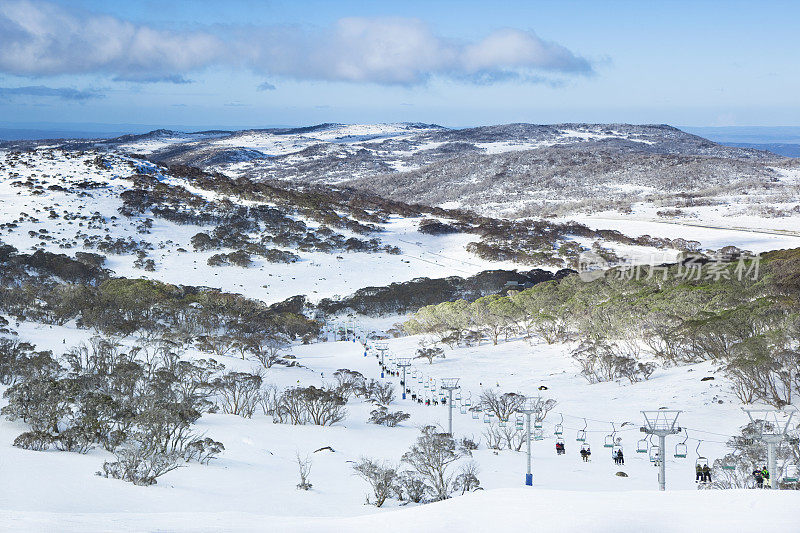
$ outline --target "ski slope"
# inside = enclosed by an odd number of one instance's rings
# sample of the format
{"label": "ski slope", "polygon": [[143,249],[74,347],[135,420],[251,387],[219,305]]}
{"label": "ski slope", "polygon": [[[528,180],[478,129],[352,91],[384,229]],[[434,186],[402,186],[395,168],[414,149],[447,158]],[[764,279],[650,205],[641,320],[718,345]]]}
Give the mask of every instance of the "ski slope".
{"label": "ski slope", "polygon": [[[163,476],[157,485],[145,488],[92,475],[111,455],[99,449],[84,455],[54,451],[38,452],[13,448],[10,441],[26,427],[19,422],[0,421],[0,458],[5,482],[0,486],[0,523],[8,530],[110,531],[162,530],[179,531],[373,531],[380,524],[394,532],[407,527],[428,532],[450,523],[467,531],[484,531],[493,524],[504,529],[538,526],[557,531],[651,531],[741,531],[731,524],[759,523],[777,531],[795,531],[800,516],[795,493],[771,493],[767,491],[697,491],[694,482],[694,449],[711,460],[725,453],[724,443],[747,419],[727,390],[726,382],[708,363],[657,371],[649,381],[633,384],[618,382],[589,385],[578,375],[565,345],[532,345],[514,339],[507,343],[452,350],[432,364],[415,360],[414,367],[424,378],[461,377],[462,396],[476,398],[482,387],[538,395],[541,384],[549,388],[540,393],[559,402],[544,423],[545,440],[533,443],[534,488],[523,487],[525,460],[524,452],[487,450],[484,444],[472,457],[480,466],[479,478],[485,491],[433,505],[399,507],[393,499],[380,509],[363,505],[368,485],[352,474],[351,463],[364,456],[397,461],[417,437],[419,425],[447,426],[447,408],[398,399],[389,407],[411,413],[411,419],[395,429],[366,423],[372,405],[351,399],[346,420],[331,427],[278,425],[259,412],[251,420],[224,414],[205,414],[198,423],[198,431],[224,443],[226,450],[208,466],[192,464]],[[380,378],[374,350],[365,357],[362,344],[342,341],[295,346],[292,352],[303,367],[272,367],[264,380],[282,387],[326,383],[338,368],[358,370],[367,377]],[[642,419],[640,409],[683,408],[679,423],[688,429],[689,459],[672,458],[672,447],[684,438],[668,438],[667,494],[657,492],[657,474],[646,455],[634,453]],[[59,351],[89,337],[88,331],[23,323],[19,327],[20,338],[36,342],[39,347]],[[454,436],[480,437],[484,426],[482,420],[454,411]],[[626,465],[615,465],[601,442],[612,430],[613,421],[625,449]],[[296,453],[312,457],[311,491],[297,491]],[[388,340],[391,355],[412,356],[420,337]],[[585,425],[593,452],[590,463],[581,462],[574,434]],[[555,455],[553,428],[562,415],[567,454]],[[255,363],[231,357],[214,357],[231,369],[252,370]],[[211,356],[189,350],[185,357]],[[622,469],[629,477],[614,475]],[[329,446],[335,451],[314,451]],[[713,375],[714,381],[699,381]]]}

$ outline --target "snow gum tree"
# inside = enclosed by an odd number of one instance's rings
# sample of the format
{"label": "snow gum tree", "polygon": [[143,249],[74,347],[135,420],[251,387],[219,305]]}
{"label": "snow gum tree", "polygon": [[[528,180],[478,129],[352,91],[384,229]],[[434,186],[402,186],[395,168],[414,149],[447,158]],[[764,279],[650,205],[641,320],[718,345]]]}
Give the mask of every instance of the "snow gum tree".
{"label": "snow gum tree", "polygon": [[443,500],[448,498],[452,487],[453,476],[450,471],[451,465],[460,458],[456,450],[456,442],[449,434],[437,432],[434,426],[422,427],[421,434],[411,449],[402,456],[402,462],[410,465],[425,481],[435,501]]}

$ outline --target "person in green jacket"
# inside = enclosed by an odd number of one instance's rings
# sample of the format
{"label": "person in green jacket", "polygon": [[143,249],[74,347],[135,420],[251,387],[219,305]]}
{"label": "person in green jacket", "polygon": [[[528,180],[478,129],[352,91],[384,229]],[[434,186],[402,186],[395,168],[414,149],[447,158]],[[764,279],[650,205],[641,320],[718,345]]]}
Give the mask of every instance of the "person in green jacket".
{"label": "person in green jacket", "polygon": [[765,483],[769,484],[770,476],[770,474],[767,468],[767,466],[764,466],[762,470],[762,476],[764,480]]}

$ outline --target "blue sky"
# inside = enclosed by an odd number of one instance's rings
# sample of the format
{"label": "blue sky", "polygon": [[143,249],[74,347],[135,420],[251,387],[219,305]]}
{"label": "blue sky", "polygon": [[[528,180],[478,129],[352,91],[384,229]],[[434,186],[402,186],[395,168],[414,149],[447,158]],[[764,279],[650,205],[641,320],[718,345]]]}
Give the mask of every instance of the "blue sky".
{"label": "blue sky", "polygon": [[0,1],[0,124],[142,124],[192,128],[300,125],[324,122],[368,122],[421,121],[453,126],[515,122],[633,122],[701,126],[800,125],[799,2],[694,2],[510,1],[506,2],[436,1],[206,1],[182,2],[77,0],[68,2]]}

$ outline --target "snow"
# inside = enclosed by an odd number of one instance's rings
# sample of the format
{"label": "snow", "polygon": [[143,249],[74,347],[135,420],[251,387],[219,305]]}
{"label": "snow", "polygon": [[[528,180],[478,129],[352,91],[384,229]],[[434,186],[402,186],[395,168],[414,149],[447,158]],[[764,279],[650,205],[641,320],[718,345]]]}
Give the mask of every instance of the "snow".
{"label": "snow", "polygon": [[[12,447],[13,438],[27,429],[23,423],[0,419],[0,528],[7,531],[343,531],[530,530],[535,527],[550,531],[736,531],[745,530],[798,531],[797,493],[761,491],[697,491],[694,482],[694,459],[698,453],[712,460],[726,453],[725,443],[747,420],[726,379],[709,362],[657,370],[648,382],[587,384],[568,354],[573,345],[511,341],[449,350],[432,364],[415,359],[413,369],[427,378],[459,377],[463,396],[476,400],[482,388],[537,394],[559,401],[544,423],[545,440],[533,443],[534,488],[523,487],[524,453],[481,449],[473,452],[484,491],[429,505],[401,507],[392,499],[381,509],[363,505],[368,486],[352,474],[352,462],[365,455],[397,462],[418,436],[418,425],[446,425],[448,409],[397,399],[392,406],[413,416],[397,429],[366,424],[373,405],[351,399],[346,420],[332,427],[278,425],[259,412],[251,420],[224,414],[204,414],[196,431],[224,443],[226,450],[209,465],[191,464],[165,475],[155,487],[141,487],[93,475],[111,455],[98,448],[85,455],[55,451],[35,452]],[[83,234],[146,239],[157,245],[150,255],[159,265],[154,273],[133,268],[134,256],[109,256],[108,266],[121,276],[154,278],[173,283],[214,286],[271,302],[306,293],[312,300],[347,294],[363,287],[428,276],[470,275],[491,268],[514,268],[520,265],[482,261],[464,250],[475,235],[427,236],[416,231],[419,220],[393,216],[383,227],[380,239],[403,250],[403,255],[300,253],[301,262],[285,265],[258,263],[251,269],[206,266],[207,253],[178,253],[177,247],[191,248],[189,238],[205,228],[155,219],[150,234],[139,234],[133,222],[119,215],[119,192],[130,186],[127,159],[109,154],[113,169],[86,167],[95,154],[75,157],[56,151],[52,160],[37,153],[31,167],[20,165],[0,175],[0,224],[20,219],[24,212],[40,221],[24,220],[0,238],[24,251],[41,248],[70,255],[82,247],[60,248],[61,239],[72,240],[79,229]],[[641,208],[627,218],[608,213],[576,219],[594,228],[700,241],[705,249],[733,245],[756,252],[800,246],[798,217],[729,216],[708,206],[694,209],[698,219],[666,221]],[[379,380],[376,358],[352,341],[293,346],[292,353],[303,367],[274,367],[266,372],[266,382],[282,387],[328,383],[337,369],[349,368]],[[642,420],[640,409],[682,408],[679,424],[687,430],[688,459],[667,458],[667,493],[657,492],[656,472],[647,457],[634,453]],[[288,140],[253,132],[246,142],[279,154],[318,139],[341,140],[403,134],[403,125],[336,126]],[[74,325],[56,326],[11,321],[21,338],[58,354],[92,336]],[[91,227],[48,217],[49,206],[59,212],[98,213],[110,220],[107,226]],[[624,442],[626,466],[614,466],[601,442],[614,429]],[[455,436],[481,436],[483,421],[454,410]],[[296,453],[312,456],[311,491],[297,491]],[[674,259],[674,251],[614,245],[615,250],[645,263],[651,254],[662,253],[658,261]],[[90,197],[46,189],[50,184],[67,186],[84,178],[101,182],[103,187],[89,191]],[[421,336],[387,340],[392,355],[413,357]],[[594,454],[590,463],[581,462],[574,433],[586,426]],[[358,318],[363,329],[385,330],[406,317]],[[555,456],[553,428],[563,417],[567,455]],[[32,176],[45,187],[39,196],[10,184]],[[256,364],[231,357],[214,357],[233,370],[254,370]],[[27,233],[44,228],[54,239],[43,242]],[[212,355],[188,348],[186,358],[208,358]],[[782,179],[798,181],[798,171],[787,171]],[[668,451],[684,437],[670,437]],[[211,199],[214,193],[193,190]],[[169,183],[189,185],[169,177]],[[622,469],[629,477],[615,476]]]}
{"label": "snow", "polygon": [[[704,531],[724,531],[734,523],[741,525],[753,520],[779,531],[792,531],[798,517],[795,494],[754,491],[696,491],[694,483],[694,450],[700,440],[700,453],[712,459],[724,453],[724,440],[747,420],[720,378],[704,383],[699,379],[714,372],[709,364],[659,370],[650,381],[636,384],[612,383],[588,385],[578,376],[565,346],[512,342],[448,350],[446,359],[414,364],[426,377],[460,376],[464,394],[475,398],[481,387],[535,394],[541,384],[549,388],[543,394],[560,402],[545,422],[546,440],[533,443],[534,488],[523,488],[525,453],[481,449],[474,452],[485,491],[438,504],[400,508],[391,499],[382,510],[363,505],[366,484],[351,473],[351,463],[364,455],[396,461],[415,439],[419,424],[446,424],[447,409],[397,400],[392,406],[413,414],[401,427],[391,428],[366,424],[371,406],[351,399],[348,419],[332,427],[274,425],[269,417],[259,414],[250,419],[220,414],[204,414],[197,431],[224,443],[227,450],[208,466],[193,464],[165,475],[156,486],[144,488],[92,475],[110,455],[99,449],[84,455],[61,452],[36,452],[17,449],[9,444],[24,425],[0,420],[0,459],[5,480],[0,491],[0,522],[6,530],[57,529],[67,531],[139,530],[248,531],[266,527],[288,531],[373,531],[376,527],[432,530],[446,524],[469,531],[484,531],[492,524],[504,529],[534,524],[559,531],[687,531],[701,519]],[[280,386],[322,384],[338,368],[352,368],[377,379],[378,369],[374,356],[363,357],[363,346],[349,341],[296,346],[292,352],[306,368],[272,367],[265,380]],[[634,453],[641,417],[639,409],[665,407],[682,408],[681,425],[688,428],[690,458],[667,458],[667,494],[657,493],[656,471],[646,457]],[[86,331],[24,323],[19,337],[37,342],[43,348],[59,350],[89,335]],[[602,438],[610,432],[613,420],[626,452],[626,466],[615,466],[602,445]],[[295,489],[297,474],[293,461],[296,453],[313,457],[310,492]],[[573,436],[585,417],[594,454],[590,463],[581,462]],[[454,410],[455,435],[480,436],[483,422]],[[388,340],[391,353],[410,356],[420,340],[419,336]],[[563,412],[567,455],[555,456],[553,425],[559,421]],[[252,363],[225,356],[221,361],[232,369],[252,369]],[[619,469],[628,473],[628,479],[613,475]],[[328,445],[336,451],[312,453]],[[208,357],[190,350],[186,357]],[[680,439],[669,438],[668,451]]]}
{"label": "snow", "polygon": [[252,510],[244,512],[175,512],[152,514],[133,511],[125,514],[105,513],[32,513],[0,510],[0,520],[6,531],[55,530],[67,532],[156,530],[210,532],[225,531],[282,531],[324,533],[355,532],[459,531],[464,533],[492,531],[529,531],[534,529],[554,532],[653,533],[680,532],[729,533],[737,531],[757,531],[792,532],[797,531],[796,494],[738,491],[658,494],[653,492],[599,495],[589,493],[515,489],[500,489],[466,495],[458,498],[405,510],[351,517],[280,517]]}

